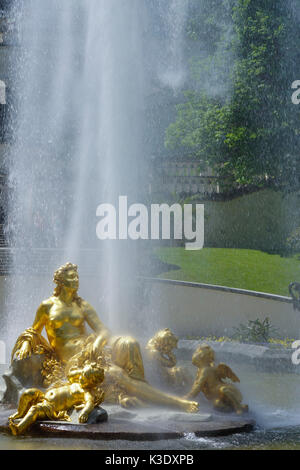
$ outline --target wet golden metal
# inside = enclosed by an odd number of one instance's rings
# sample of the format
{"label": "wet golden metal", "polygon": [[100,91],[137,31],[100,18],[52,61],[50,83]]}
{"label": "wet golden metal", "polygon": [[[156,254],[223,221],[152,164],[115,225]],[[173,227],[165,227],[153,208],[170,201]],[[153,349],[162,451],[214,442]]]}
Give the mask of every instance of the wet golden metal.
{"label": "wet golden metal", "polygon": [[[56,287],[51,297],[42,302],[37,311],[33,325],[19,336],[12,353],[12,360],[23,360],[34,354],[43,354],[45,358],[43,364],[41,372],[44,379],[44,387],[50,387],[58,384],[63,387],[64,379],[75,367],[79,370],[95,362],[105,370],[105,376],[103,387],[107,401],[120,404],[125,407],[140,406],[147,404],[154,404],[178,408],[187,412],[197,412],[199,403],[164,393],[150,386],[145,379],[143,362],[139,343],[132,337],[113,337],[110,332],[102,323],[93,307],[87,302],[78,296],[79,280],[77,266],[68,262],[54,273],[54,280]],[[59,401],[58,397],[50,411],[51,416],[64,411],[63,405],[55,406]],[[86,324],[95,332],[91,335],[87,335]],[[48,341],[41,335],[44,327],[47,333]],[[21,426],[18,431],[23,432],[26,428]],[[72,404],[71,390],[68,399]],[[40,395],[36,392],[39,399],[47,399]],[[45,413],[41,411],[41,416],[49,416]],[[12,425],[12,431],[16,426]]]}
{"label": "wet golden metal", "polygon": [[174,351],[177,347],[179,339],[169,328],[166,328],[157,332],[154,337],[149,340],[146,347],[146,351],[149,359],[158,367],[167,384],[182,387],[190,386],[193,381],[189,372],[186,368],[177,365],[177,359]]}
{"label": "wet golden metal", "polygon": [[216,409],[225,412],[230,412],[235,411],[238,415],[248,411],[248,406],[243,404],[242,403],[242,393],[232,384],[226,383],[224,379],[229,379],[233,382],[240,382],[239,378],[234,373],[228,365],[221,363],[218,365],[215,364],[215,354],[213,350],[210,346],[204,344],[199,346],[193,355],[192,360],[192,364],[198,368],[197,376],[191,390],[186,396],[187,399],[195,399],[201,391],[205,396],[213,405]]}
{"label": "wet golden metal", "polygon": [[[104,392],[98,387],[104,381],[104,370],[95,364],[84,366],[83,370],[73,369],[68,376],[68,383],[64,384],[59,387],[52,387],[45,393],[36,388],[26,390],[22,395],[19,402],[18,411],[9,418],[9,425],[13,435],[23,434],[35,421],[45,419],[71,421],[68,412],[74,408],[82,410],[79,415],[79,423],[86,423],[90,414],[96,406],[100,405],[104,399]],[[15,423],[16,419],[20,419],[20,423]]]}
{"label": "wet golden metal", "polygon": [[149,340],[146,348],[152,360],[154,360],[162,366],[169,368],[176,366],[177,360],[175,355],[173,351],[177,347],[179,338],[174,335],[168,327],[156,333],[154,337]]}

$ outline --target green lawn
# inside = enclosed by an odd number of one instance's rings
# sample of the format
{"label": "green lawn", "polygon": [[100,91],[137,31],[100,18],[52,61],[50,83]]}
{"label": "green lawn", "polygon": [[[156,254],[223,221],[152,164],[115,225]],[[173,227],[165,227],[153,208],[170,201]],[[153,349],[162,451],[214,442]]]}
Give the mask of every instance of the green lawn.
{"label": "green lawn", "polygon": [[171,270],[158,276],[162,278],[212,284],[270,293],[281,295],[288,295],[288,286],[291,281],[300,281],[300,265],[299,254],[292,257],[282,257],[279,255],[272,255],[262,252],[253,250],[233,249],[205,248],[199,251],[187,251],[182,248],[160,248],[155,250],[156,255],[163,261],[170,264],[176,265],[181,268],[177,270]]}

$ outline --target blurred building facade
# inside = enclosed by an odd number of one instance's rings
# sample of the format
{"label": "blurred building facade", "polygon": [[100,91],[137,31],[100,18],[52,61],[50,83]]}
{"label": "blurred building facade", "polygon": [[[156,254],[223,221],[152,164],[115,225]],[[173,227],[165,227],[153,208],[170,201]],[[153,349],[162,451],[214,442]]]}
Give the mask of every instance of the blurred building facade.
{"label": "blurred building facade", "polygon": [[157,194],[169,194],[176,195],[180,197],[188,197],[196,195],[209,196],[220,194],[222,190],[222,182],[219,176],[215,173],[213,169],[197,159],[187,156],[182,157],[160,158],[152,158],[151,167],[149,173],[149,193],[155,196]]}

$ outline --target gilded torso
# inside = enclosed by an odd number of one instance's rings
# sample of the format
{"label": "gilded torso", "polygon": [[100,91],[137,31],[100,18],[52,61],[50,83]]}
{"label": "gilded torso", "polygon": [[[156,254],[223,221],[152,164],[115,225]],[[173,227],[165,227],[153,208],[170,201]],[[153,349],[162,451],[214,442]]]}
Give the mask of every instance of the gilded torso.
{"label": "gilded torso", "polygon": [[84,396],[84,391],[79,384],[75,383],[76,384],[67,385],[57,388],[50,389],[45,395],[45,400],[50,404],[55,406],[56,411],[60,411],[65,410],[77,404],[82,403]]}
{"label": "gilded torso", "polygon": [[61,358],[66,360],[78,351],[83,337],[86,337],[85,318],[83,309],[75,301],[70,304],[66,304],[62,302],[56,297],[52,297],[48,310],[47,319],[45,325],[48,338],[51,345]]}

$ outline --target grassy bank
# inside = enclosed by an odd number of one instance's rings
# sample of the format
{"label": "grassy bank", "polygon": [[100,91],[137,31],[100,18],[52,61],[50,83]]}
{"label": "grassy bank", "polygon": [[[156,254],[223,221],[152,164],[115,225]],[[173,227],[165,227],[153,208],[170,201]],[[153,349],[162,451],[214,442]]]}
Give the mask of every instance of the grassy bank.
{"label": "grassy bank", "polygon": [[295,255],[291,257],[283,257],[253,250],[249,250],[210,248],[205,248],[199,251],[187,251],[182,248],[159,248],[155,252],[158,257],[163,261],[170,264],[178,266],[178,270],[173,269],[167,272],[160,274],[160,278],[171,279],[219,285],[271,293],[281,295],[288,295],[288,286],[291,281],[300,281],[300,264],[299,255]]}

